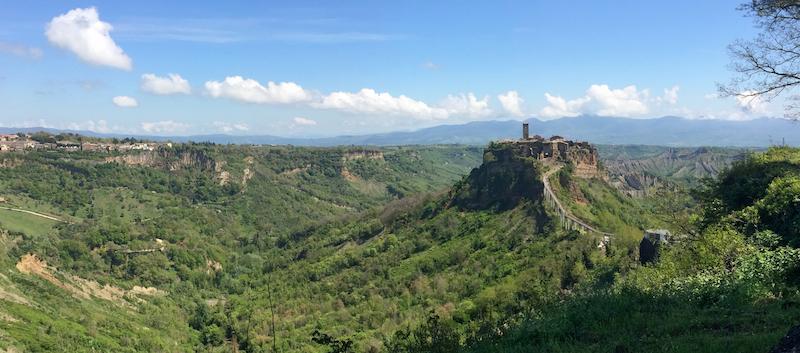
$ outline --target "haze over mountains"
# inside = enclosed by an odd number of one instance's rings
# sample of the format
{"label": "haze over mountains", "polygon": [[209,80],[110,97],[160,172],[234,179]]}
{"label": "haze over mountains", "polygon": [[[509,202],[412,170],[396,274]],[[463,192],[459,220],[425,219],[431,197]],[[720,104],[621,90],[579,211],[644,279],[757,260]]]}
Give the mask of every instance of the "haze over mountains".
{"label": "haze over mountains", "polygon": [[[707,120],[688,119],[672,116],[655,119],[637,119],[613,117],[579,116],[543,121],[533,118],[526,120],[530,125],[531,135],[537,134],[545,137],[560,135],[572,140],[583,140],[598,144],[633,144],[679,146],[736,146],[743,147],[785,144],[792,146],[800,146],[800,125],[783,119],[763,118],[745,121]],[[187,136],[156,136],[132,134],[105,134],[88,131],[72,131],[37,127],[29,128],[0,128],[1,133],[27,132],[44,130],[55,132],[74,132],[89,136],[108,137],[133,137],[153,140],[192,141],[208,141],[223,144],[286,144],[316,146],[357,145],[382,145],[447,144],[456,143],[482,145],[494,140],[519,137],[521,133],[521,121],[510,120],[506,121],[479,121],[458,125],[442,125],[413,131],[393,132],[362,135],[310,138],[267,135],[253,135],[247,136],[216,134]]]}

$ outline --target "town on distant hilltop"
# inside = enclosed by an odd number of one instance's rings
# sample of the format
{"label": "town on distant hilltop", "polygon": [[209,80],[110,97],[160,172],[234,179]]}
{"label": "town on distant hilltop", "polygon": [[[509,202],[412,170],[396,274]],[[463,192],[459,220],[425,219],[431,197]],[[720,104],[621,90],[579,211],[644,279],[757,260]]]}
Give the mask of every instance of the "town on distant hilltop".
{"label": "town on distant hilltop", "polygon": [[598,175],[597,160],[598,162],[597,151],[590,143],[583,141],[579,141],[575,142],[556,135],[552,136],[548,139],[539,135],[529,136],[529,123],[523,123],[522,138],[518,139],[506,139],[497,141],[501,143],[511,143],[522,157],[532,157],[545,163],[551,163],[559,161],[570,161],[575,165],[576,175],[584,177],[593,177]]}
{"label": "town on distant hilltop", "polygon": [[68,151],[121,152],[132,150],[143,150],[152,151],[161,148],[173,147],[171,142],[156,142],[144,140],[138,140],[131,138],[122,139],[112,138],[108,139],[94,138],[78,135],[65,133],[54,135],[47,133],[41,132],[32,134],[23,133],[13,134],[0,134],[0,152],[7,152],[22,151],[30,149],[39,150],[64,150]]}

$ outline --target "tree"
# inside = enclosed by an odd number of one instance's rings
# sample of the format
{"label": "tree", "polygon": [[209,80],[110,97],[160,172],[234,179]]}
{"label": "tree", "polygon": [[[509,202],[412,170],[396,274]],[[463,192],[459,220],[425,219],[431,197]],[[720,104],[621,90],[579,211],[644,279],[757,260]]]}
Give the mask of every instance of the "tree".
{"label": "tree", "polygon": [[[727,47],[731,61],[728,68],[739,74],[728,85],[716,84],[722,97],[734,96],[744,105],[754,108],[761,100],[770,101],[786,91],[790,91],[800,85],[800,0],[753,0],[742,5],[738,10],[747,12],[746,16],[754,18],[755,26],[764,30],[753,40],[737,39]],[[787,99],[787,103],[784,117],[794,121],[800,120],[800,95],[790,95]]]}

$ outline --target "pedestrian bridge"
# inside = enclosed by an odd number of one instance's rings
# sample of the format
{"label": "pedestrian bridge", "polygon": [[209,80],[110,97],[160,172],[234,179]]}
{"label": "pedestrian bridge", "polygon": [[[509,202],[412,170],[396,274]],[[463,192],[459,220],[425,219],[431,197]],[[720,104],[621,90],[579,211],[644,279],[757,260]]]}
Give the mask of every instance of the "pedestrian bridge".
{"label": "pedestrian bridge", "polygon": [[583,234],[590,232],[602,235],[601,247],[607,244],[613,234],[597,230],[579,219],[569,214],[557,198],[553,192],[550,184],[549,177],[560,170],[564,165],[559,165],[544,174],[541,181],[544,183],[544,197],[547,206],[548,206],[556,213],[559,218],[561,226],[565,229],[575,230]]}

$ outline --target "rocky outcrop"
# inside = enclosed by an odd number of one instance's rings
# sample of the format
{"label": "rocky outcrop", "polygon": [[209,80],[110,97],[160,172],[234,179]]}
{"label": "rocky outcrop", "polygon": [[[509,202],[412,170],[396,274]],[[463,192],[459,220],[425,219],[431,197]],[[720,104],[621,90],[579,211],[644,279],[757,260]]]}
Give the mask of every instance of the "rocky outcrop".
{"label": "rocky outcrop", "polygon": [[637,171],[633,171],[617,176],[615,180],[614,180],[609,183],[626,195],[633,198],[638,198],[646,196],[653,188],[658,188],[662,186],[670,186],[673,184],[664,181],[658,177],[646,172]]}
{"label": "rocky outcrop", "polygon": [[115,162],[121,164],[137,164],[157,169],[176,170],[180,169],[185,166],[195,166],[203,170],[207,170],[220,171],[219,167],[222,163],[219,164],[209,157],[202,151],[177,152],[171,151],[145,151],[138,154],[128,154],[112,157],[105,157],[105,163]]}
{"label": "rocky outcrop", "polygon": [[741,157],[724,156],[713,152],[703,147],[695,149],[685,148],[668,148],[660,154],[651,158],[616,160],[601,160],[610,177],[611,184],[630,197],[643,197],[653,188],[661,185],[669,187],[675,185],[666,179],[697,180],[707,176],[714,177],[731,163]]}
{"label": "rocky outcrop", "polygon": [[573,180],[568,176],[563,173],[559,175],[559,183],[564,190],[568,191],[572,198],[575,203],[585,206],[587,205],[587,199],[581,190],[577,182]]}
{"label": "rocky outcrop", "polygon": [[343,161],[353,160],[362,158],[373,159],[377,159],[384,160],[382,152],[378,151],[363,151],[359,152],[348,152],[343,155],[342,160]]}

